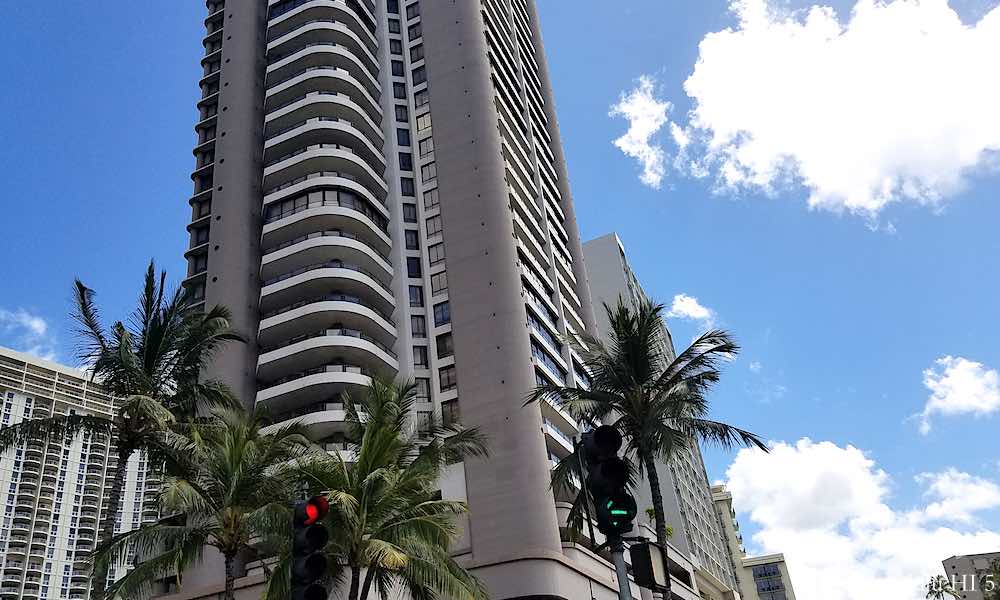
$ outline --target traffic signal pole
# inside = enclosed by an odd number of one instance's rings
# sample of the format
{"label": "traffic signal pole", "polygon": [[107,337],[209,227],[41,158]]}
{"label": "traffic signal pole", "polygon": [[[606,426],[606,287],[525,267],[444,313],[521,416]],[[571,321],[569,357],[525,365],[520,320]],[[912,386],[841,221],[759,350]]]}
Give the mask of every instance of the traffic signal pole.
{"label": "traffic signal pole", "polygon": [[613,561],[616,571],[619,589],[619,600],[632,600],[632,598],[624,554],[624,544],[621,536],[617,536],[609,541]]}

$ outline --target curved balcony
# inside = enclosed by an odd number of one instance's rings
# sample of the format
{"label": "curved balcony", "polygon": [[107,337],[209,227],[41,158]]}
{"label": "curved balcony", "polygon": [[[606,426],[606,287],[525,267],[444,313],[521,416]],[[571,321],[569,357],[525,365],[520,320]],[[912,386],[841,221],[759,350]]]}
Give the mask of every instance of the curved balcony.
{"label": "curved balcony", "polygon": [[381,280],[392,280],[393,270],[386,257],[359,239],[356,235],[338,230],[331,230],[310,233],[269,248],[265,252],[262,262],[261,277],[265,280],[271,280],[285,273],[291,272],[307,266],[335,260],[343,260],[359,266],[367,271],[382,274]]}
{"label": "curved balcony", "polygon": [[377,78],[379,70],[379,61],[363,40],[349,25],[343,22],[331,19],[329,20],[316,20],[303,25],[282,36],[272,38],[267,45],[268,58],[288,56],[303,44],[316,43],[333,43],[344,46],[354,54],[361,57],[367,65],[370,72]]}
{"label": "curved balcony", "polygon": [[362,107],[373,120],[381,121],[382,111],[378,102],[369,92],[366,86],[349,71],[334,67],[314,66],[304,68],[290,75],[285,79],[269,81],[265,96],[265,112],[269,112],[311,92],[335,92],[349,96]]}
{"label": "curved balcony", "polygon": [[[374,23],[374,17],[360,3],[356,4],[368,14],[359,14],[344,0],[311,0],[297,7],[270,18],[268,25],[268,39],[273,40],[288,33],[314,22],[325,22],[334,21],[341,22],[348,26],[368,47],[373,52],[377,51],[378,43],[373,31],[369,28],[368,23]],[[272,6],[278,2],[271,2]]]}
{"label": "curved balcony", "polygon": [[266,72],[267,81],[282,82],[287,80],[307,68],[335,67],[346,71],[363,84],[367,93],[376,99],[381,93],[381,87],[377,79],[378,71],[374,71],[347,46],[325,41],[301,42],[297,44],[289,44],[285,55],[269,55],[270,62]]}
{"label": "curved balcony", "polygon": [[262,402],[276,415],[299,409],[305,406],[332,398],[338,398],[344,390],[360,391],[371,383],[371,376],[363,367],[338,364],[324,366],[303,371],[262,385],[256,396],[257,402]]}
{"label": "curved balcony", "polygon": [[264,150],[265,161],[271,161],[272,157],[286,155],[300,148],[328,144],[350,148],[356,154],[364,159],[374,172],[385,172],[386,161],[380,149],[373,144],[354,122],[344,118],[333,116],[319,116],[293,123],[282,129],[277,130],[265,142]]}
{"label": "curved balcony", "polygon": [[367,301],[359,297],[339,293],[335,293],[299,301],[264,314],[260,324],[258,340],[262,346],[274,346],[280,341],[317,330],[330,322],[338,322],[349,328],[366,331],[382,344],[389,346],[395,343],[397,332],[396,328],[387,314],[381,312]]}
{"label": "curved balcony", "polygon": [[261,294],[261,310],[266,313],[304,298],[317,297],[335,290],[341,290],[345,293],[363,298],[375,305],[382,312],[391,313],[395,305],[395,298],[385,283],[379,280],[379,276],[356,265],[349,265],[336,260],[304,267],[264,282]]}
{"label": "curved balcony", "polygon": [[348,120],[368,138],[376,148],[381,148],[384,143],[384,136],[378,123],[357,103],[349,95],[336,92],[316,91],[292,98],[284,105],[273,108],[265,117],[265,137],[268,139],[305,120],[332,115]]}
{"label": "curved balcony", "polygon": [[[367,202],[341,186],[349,182],[335,175],[312,178],[288,189],[297,193],[274,195],[276,200],[265,205],[265,223],[262,233],[262,245],[266,248],[276,246],[318,231],[338,230],[354,236],[375,250],[378,255],[385,257],[393,245],[386,230],[387,212],[380,204]],[[308,191],[299,191],[302,185],[308,186]]]}
{"label": "curved balcony", "polygon": [[377,197],[380,204],[388,195],[388,187],[380,174],[376,173],[368,163],[349,146],[322,143],[300,148],[294,151],[265,163],[264,174],[264,188],[269,190],[313,173],[333,171],[350,175]]}
{"label": "curved balcony", "polygon": [[394,375],[398,370],[398,361],[394,352],[386,345],[363,331],[343,328],[334,328],[312,332],[286,340],[273,347],[263,347],[258,362],[258,377],[264,380],[272,380],[297,367],[312,368],[342,360],[358,365],[364,365],[367,370],[389,376]]}

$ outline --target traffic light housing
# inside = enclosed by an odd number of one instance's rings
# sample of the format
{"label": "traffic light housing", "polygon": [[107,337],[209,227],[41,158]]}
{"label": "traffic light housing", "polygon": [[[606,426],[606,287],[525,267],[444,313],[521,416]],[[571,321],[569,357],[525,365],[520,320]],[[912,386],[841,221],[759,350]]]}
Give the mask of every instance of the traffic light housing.
{"label": "traffic light housing", "polygon": [[329,510],[329,505],[325,496],[316,496],[306,501],[297,503],[294,510],[294,519],[291,572],[292,584],[292,600],[327,600],[329,594],[323,582],[327,574],[327,560],[323,551],[329,539],[329,534],[323,522]]}
{"label": "traffic light housing", "polygon": [[583,446],[588,468],[587,479],[587,487],[594,504],[598,529],[608,537],[617,537],[630,531],[637,512],[636,502],[628,489],[629,473],[627,463],[617,455],[623,443],[621,434],[613,426],[603,425],[583,435]]}

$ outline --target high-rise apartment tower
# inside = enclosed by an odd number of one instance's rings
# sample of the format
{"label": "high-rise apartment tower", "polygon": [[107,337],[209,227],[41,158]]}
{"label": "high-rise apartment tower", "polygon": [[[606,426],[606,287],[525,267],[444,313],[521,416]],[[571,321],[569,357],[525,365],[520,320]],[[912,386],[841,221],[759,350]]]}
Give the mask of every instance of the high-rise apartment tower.
{"label": "high-rise apartment tower", "polygon": [[534,0],[209,0],[202,84],[186,286],[209,305],[222,304],[233,310],[234,324],[254,342],[227,347],[212,370],[248,400],[265,405],[280,420],[301,418],[334,449],[341,446],[344,414],[339,394],[364,386],[374,374],[415,379],[420,389],[416,425],[431,415],[481,428],[490,437],[490,459],[459,466],[443,486],[444,495],[468,500],[472,514],[458,548],[462,560],[489,585],[495,598],[573,599],[613,597],[613,577],[603,562],[566,548],[549,482],[551,459],[568,455],[577,427],[565,412],[548,405],[523,407],[524,396],[540,381],[586,385],[580,360],[559,336],[595,329],[593,314]]}

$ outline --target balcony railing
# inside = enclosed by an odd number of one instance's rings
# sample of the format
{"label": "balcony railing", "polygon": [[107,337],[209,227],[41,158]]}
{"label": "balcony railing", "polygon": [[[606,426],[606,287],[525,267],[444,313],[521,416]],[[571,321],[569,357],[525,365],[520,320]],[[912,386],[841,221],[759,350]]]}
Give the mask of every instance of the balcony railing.
{"label": "balcony railing", "polygon": [[364,367],[352,365],[336,365],[332,364],[301,371],[268,383],[261,387],[262,391],[268,389],[306,377],[313,375],[327,373],[345,373],[358,374],[368,376],[372,374]]}
{"label": "balcony railing", "polygon": [[338,336],[355,338],[364,340],[376,346],[394,358],[398,357],[393,350],[381,342],[359,330],[340,328],[335,329],[327,329],[294,337],[272,346],[262,348],[262,352],[270,352],[281,349],[306,340],[324,337],[334,337]]}
{"label": "balcony railing", "polygon": [[[310,233],[290,240],[264,250],[264,254],[273,253],[311,239],[327,237],[333,237],[349,239],[357,241],[361,241],[357,235],[339,230],[327,230],[323,231]],[[388,255],[376,249],[369,247],[372,251],[382,258],[388,261],[389,259]]]}
{"label": "balcony railing", "polygon": [[334,293],[296,302],[269,312],[263,315],[264,319],[270,318],[310,304],[330,301],[335,302],[345,302],[357,304],[366,307],[382,317],[391,324],[394,324],[390,317],[380,309],[358,297],[344,294],[338,294]]}
{"label": "balcony railing", "polygon": [[272,285],[309,271],[332,268],[349,270],[361,273],[373,279],[378,286],[385,291],[391,293],[391,291],[384,283],[379,280],[377,275],[366,269],[360,266],[345,263],[335,260],[333,261],[327,261],[302,267],[262,282],[264,287]]}

